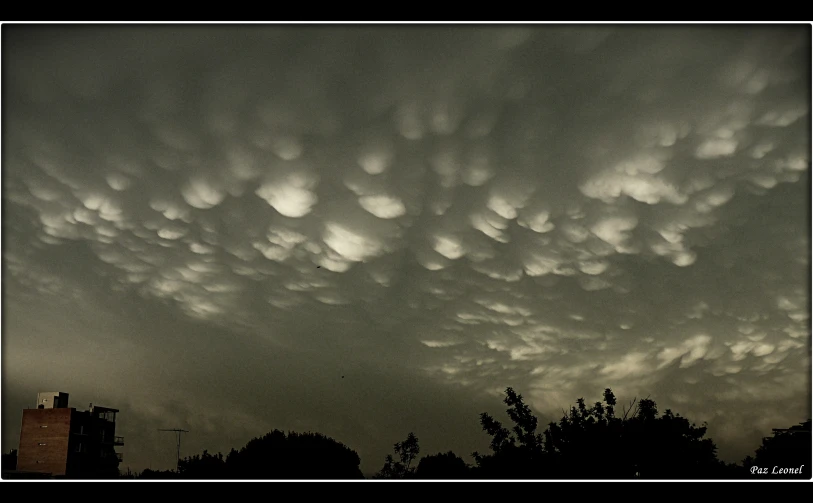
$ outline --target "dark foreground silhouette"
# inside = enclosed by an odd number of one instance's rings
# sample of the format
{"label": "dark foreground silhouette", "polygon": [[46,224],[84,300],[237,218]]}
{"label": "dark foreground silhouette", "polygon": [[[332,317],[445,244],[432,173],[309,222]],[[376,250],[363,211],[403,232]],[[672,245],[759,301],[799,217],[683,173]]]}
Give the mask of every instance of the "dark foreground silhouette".
{"label": "dark foreground silhouette", "polygon": [[706,426],[699,427],[669,410],[659,416],[655,402],[648,399],[634,400],[618,413],[616,398],[609,388],[604,391],[604,401],[587,406],[582,398],[557,423],[551,422],[543,433],[537,432],[538,421],[520,395],[508,387],[504,401],[509,407],[507,412],[514,425],[510,430],[486,413],[481,414],[481,426],[491,437],[490,454],[473,453],[477,465],[472,469],[477,478],[627,479],[639,478],[662,479],[731,478],[737,467],[720,462],[716,456],[716,447],[711,439],[705,438]]}
{"label": "dark foreground silhouette", "polygon": [[296,433],[276,430],[260,438],[254,438],[238,451],[233,448],[225,458],[222,454],[212,455],[205,451],[200,455],[185,458],[180,461],[177,472],[144,470],[137,478],[221,479],[363,479],[364,477],[359,467],[360,459],[357,453],[336,440],[317,433]]}
{"label": "dark foreground silhouette", "polygon": [[393,445],[398,459],[389,454],[375,478],[457,479],[742,479],[758,477],[810,479],[810,421],[787,430],[775,430],[776,437],[764,439],[754,458],[748,457],[741,465],[723,462],[717,458],[715,443],[706,437],[706,425],[698,426],[668,409],[660,414],[654,401],[649,399],[634,400],[620,409],[610,388],[604,390],[604,400],[589,406],[580,398],[557,422],[551,422],[543,432],[539,432],[537,417],[512,388],[506,388],[504,401],[513,426],[508,428],[487,413],[481,413],[480,422],[483,429],[491,438],[489,454],[472,453],[475,464],[470,466],[452,452],[425,457],[414,468],[411,463],[419,451],[417,438],[411,432],[405,441]]}
{"label": "dark foreground silhouette", "polygon": [[[619,405],[611,389],[605,389],[602,401],[589,406],[581,398],[556,422],[549,423],[544,431],[540,431],[537,417],[512,388],[506,388],[504,401],[512,426],[506,426],[487,413],[480,414],[480,424],[490,439],[487,453],[473,452],[474,464],[470,465],[452,451],[420,457],[419,439],[412,433],[395,445],[374,479],[742,479],[811,478],[811,421],[786,429],[774,429],[772,437],[765,437],[753,456],[749,456],[740,464],[726,463],[718,459],[714,442],[706,436],[706,424],[699,426],[668,409],[660,413],[654,401],[647,398]],[[240,451],[233,449],[226,455],[204,453],[182,459],[176,471],[145,470],[139,474],[128,474],[123,477],[148,479],[362,479],[359,454],[340,442],[317,433],[286,433],[276,430],[248,442]]]}

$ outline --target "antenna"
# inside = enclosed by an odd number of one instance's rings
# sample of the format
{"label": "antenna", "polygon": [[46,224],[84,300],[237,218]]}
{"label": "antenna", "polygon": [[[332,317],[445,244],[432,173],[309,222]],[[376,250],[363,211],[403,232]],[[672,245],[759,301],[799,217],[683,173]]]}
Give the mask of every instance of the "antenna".
{"label": "antenna", "polygon": [[177,453],[176,468],[176,472],[179,472],[180,453],[181,441],[181,437],[182,433],[188,433],[188,430],[178,429],[158,429],[158,431],[175,432],[177,435]]}

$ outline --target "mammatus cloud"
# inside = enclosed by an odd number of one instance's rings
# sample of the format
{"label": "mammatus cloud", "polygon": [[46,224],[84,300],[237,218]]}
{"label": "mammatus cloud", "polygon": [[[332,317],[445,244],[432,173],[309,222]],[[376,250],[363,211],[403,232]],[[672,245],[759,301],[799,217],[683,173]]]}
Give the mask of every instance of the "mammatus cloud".
{"label": "mammatus cloud", "polygon": [[[127,404],[129,430],[148,439],[131,462],[142,469],[163,442],[147,431],[160,422],[185,423],[203,432],[195,443],[226,449],[274,427],[324,431],[358,449],[369,472],[394,442],[393,432],[425,426],[431,449],[483,450],[474,404],[501,409],[497,394],[508,385],[522,391],[548,420],[580,395],[593,400],[608,385],[621,397],[650,394],[661,404],[708,424],[723,456],[733,460],[752,451],[766,430],[807,419],[809,401],[809,297],[803,277],[810,263],[805,213],[809,180],[809,32],[795,28],[627,27],[349,28],[308,29],[266,26],[210,30],[190,27],[8,29],[3,59],[8,71],[4,159],[6,315],[4,377],[22,389],[52,388]],[[357,368],[355,390],[337,388],[332,374],[349,374]],[[93,349],[69,352],[81,373],[58,356],[76,343]],[[13,441],[16,418],[4,417],[4,441]],[[446,445],[450,424],[470,425]],[[420,419],[414,411],[435,411]]]}
{"label": "mammatus cloud", "polygon": [[264,183],[256,190],[256,194],[263,199],[283,216],[294,218],[300,218],[310,213],[312,207],[318,202],[318,198],[311,190],[317,182],[316,178],[304,172],[292,172],[282,179],[272,179]]}

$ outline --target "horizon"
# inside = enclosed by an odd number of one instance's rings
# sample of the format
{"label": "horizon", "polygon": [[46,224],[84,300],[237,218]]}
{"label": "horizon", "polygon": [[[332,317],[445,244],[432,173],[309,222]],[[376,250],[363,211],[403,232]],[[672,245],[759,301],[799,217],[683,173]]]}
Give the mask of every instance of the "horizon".
{"label": "horizon", "polygon": [[2,453],[19,442],[21,412],[45,389],[70,393],[69,408],[86,402],[119,409],[116,434],[124,436],[122,471],[175,467],[175,442],[158,428],[185,428],[181,455],[223,452],[274,430],[323,433],[358,452],[363,474],[377,473],[394,443],[415,431],[425,455],[451,450],[468,462],[490,442],[477,421],[481,411],[505,420],[502,392],[509,386],[521,393],[544,427],[583,396],[590,405],[611,387],[621,403],[650,396],[659,405],[707,427],[722,460],[740,463],[773,428],[787,428],[811,417],[810,268],[811,25],[522,25],[456,26],[146,25],[3,25],[3,192]]}

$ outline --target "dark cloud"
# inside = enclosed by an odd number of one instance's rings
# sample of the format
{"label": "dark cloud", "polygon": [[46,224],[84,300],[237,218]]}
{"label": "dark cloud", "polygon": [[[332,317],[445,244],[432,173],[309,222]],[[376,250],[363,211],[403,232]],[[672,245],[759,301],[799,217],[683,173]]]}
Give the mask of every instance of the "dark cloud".
{"label": "dark cloud", "polygon": [[577,27],[565,25],[525,27],[180,27],[7,27],[4,31],[4,443],[15,444],[19,411],[40,389],[61,389],[77,400],[120,407],[127,463],[134,468],[170,466],[173,458],[156,427],[189,427],[188,449],[227,449],[273,428],[321,431],[358,449],[366,472],[374,471],[392,443],[412,429],[428,452],[451,448],[462,454],[485,448],[476,413],[501,409],[498,392],[510,385],[523,392],[547,420],[580,395],[592,400],[608,385],[622,398],[644,394],[709,426],[725,458],[736,459],[751,451],[769,428],[804,420],[810,410],[807,197],[809,182],[809,30],[792,27]]}

